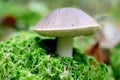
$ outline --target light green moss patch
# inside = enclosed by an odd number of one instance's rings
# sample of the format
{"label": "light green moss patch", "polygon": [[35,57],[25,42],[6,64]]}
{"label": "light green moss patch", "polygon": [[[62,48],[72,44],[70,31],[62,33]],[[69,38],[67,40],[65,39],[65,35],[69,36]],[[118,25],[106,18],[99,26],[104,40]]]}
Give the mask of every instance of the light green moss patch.
{"label": "light green moss patch", "polygon": [[[45,46],[43,45],[45,43],[41,43],[42,39],[43,38],[33,32],[21,32],[15,35],[10,39],[0,42],[0,80],[114,80],[112,76],[111,75],[110,71],[106,65],[97,63],[97,64],[95,67],[93,64],[94,59],[90,58],[83,54],[80,54],[78,51],[74,50],[74,54],[75,54],[73,58],[69,58],[65,57],[59,58],[53,52],[50,56],[47,50],[47,48],[51,49],[50,46]],[[43,49],[43,46],[45,47]]]}

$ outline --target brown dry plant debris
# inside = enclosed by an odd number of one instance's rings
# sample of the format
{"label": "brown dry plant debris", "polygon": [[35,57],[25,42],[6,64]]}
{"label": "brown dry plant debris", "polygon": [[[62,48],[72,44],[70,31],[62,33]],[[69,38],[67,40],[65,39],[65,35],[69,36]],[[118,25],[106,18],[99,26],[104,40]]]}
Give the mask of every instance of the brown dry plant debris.
{"label": "brown dry plant debris", "polygon": [[96,43],[85,50],[85,54],[90,55],[88,56],[92,56],[99,62],[103,62],[107,64],[109,64],[109,62],[110,50],[105,48],[101,48],[100,45],[100,44],[101,43],[97,42]]}

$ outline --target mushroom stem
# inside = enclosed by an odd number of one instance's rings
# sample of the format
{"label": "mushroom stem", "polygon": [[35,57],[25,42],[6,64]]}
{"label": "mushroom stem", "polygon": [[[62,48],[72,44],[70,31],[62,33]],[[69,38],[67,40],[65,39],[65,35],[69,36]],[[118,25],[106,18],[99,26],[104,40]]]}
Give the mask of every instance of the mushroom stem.
{"label": "mushroom stem", "polygon": [[72,57],[72,53],[73,43],[73,37],[58,37],[57,48],[57,52],[60,57],[64,56],[68,57]]}

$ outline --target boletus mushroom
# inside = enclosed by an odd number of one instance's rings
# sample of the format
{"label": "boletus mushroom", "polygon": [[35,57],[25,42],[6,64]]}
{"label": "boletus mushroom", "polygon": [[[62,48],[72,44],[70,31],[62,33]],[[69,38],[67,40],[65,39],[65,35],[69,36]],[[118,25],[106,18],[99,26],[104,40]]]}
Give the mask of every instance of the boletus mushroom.
{"label": "boletus mushroom", "polygon": [[99,28],[100,30],[100,25],[92,18],[87,14],[81,10],[76,8],[71,8],[67,7],[69,8],[61,8],[54,11],[50,13],[38,22],[37,25],[34,26],[33,31],[34,31],[41,35],[45,36],[54,37],[58,37],[57,48],[58,49],[56,49],[59,56],[63,56],[72,57],[73,40],[73,37],[83,35],[88,36],[86,35],[90,35],[97,31]]}

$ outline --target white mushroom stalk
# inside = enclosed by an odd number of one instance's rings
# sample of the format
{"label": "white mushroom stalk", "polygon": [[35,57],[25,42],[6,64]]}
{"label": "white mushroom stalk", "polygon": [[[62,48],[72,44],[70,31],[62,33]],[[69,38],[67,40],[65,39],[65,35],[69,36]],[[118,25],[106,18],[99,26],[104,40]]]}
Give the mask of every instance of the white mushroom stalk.
{"label": "white mushroom stalk", "polygon": [[61,56],[72,57],[72,53],[73,43],[73,37],[58,37],[57,48],[57,52],[59,56]]}

